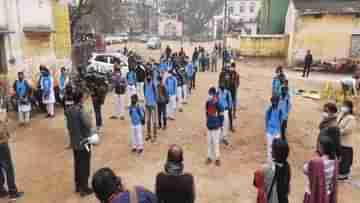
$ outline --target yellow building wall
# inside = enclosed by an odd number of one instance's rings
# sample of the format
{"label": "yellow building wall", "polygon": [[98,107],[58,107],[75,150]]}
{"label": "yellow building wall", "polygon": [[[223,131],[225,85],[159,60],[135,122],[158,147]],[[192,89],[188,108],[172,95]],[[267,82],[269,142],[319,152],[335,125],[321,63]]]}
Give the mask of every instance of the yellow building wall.
{"label": "yellow building wall", "polygon": [[70,64],[71,46],[71,42],[70,25],[68,7],[55,0],[52,1],[53,11],[54,26],[53,27],[55,32],[49,33],[25,33],[21,41],[21,45],[23,56],[23,61],[14,69],[10,67],[10,70],[17,70],[15,71],[9,71],[8,75],[11,82],[17,78],[17,71],[25,71],[28,80],[34,84],[39,76],[39,67],[42,63],[48,67],[55,77],[56,83],[60,71],[60,67]]}
{"label": "yellow building wall", "polygon": [[311,50],[315,60],[324,60],[329,59],[349,57],[351,50],[351,36],[356,29],[360,29],[360,19],[350,15],[325,15],[321,17],[307,16],[299,17],[296,23],[296,30],[292,37],[293,43],[289,51],[292,55],[291,63],[302,60],[307,50]]}
{"label": "yellow building wall", "polygon": [[[35,33],[33,34],[25,34],[22,41],[23,53],[24,60],[20,68],[24,71],[28,79],[34,84],[38,77],[39,73],[39,67],[42,63],[47,66],[52,70],[56,61],[55,54],[53,46],[53,38],[52,33]],[[17,77],[17,73],[10,74],[11,79],[15,79]]]}
{"label": "yellow building wall", "polygon": [[255,36],[240,36],[239,40],[239,44],[237,49],[243,57],[244,56],[251,56],[274,57],[282,57],[286,56],[288,47],[288,37],[285,35],[259,35]]}
{"label": "yellow building wall", "polygon": [[53,4],[54,26],[56,31],[54,34],[53,42],[54,44],[56,58],[60,59],[65,58],[70,58],[71,50],[71,42],[70,23],[68,6],[65,4],[60,4],[57,0],[53,0]]}

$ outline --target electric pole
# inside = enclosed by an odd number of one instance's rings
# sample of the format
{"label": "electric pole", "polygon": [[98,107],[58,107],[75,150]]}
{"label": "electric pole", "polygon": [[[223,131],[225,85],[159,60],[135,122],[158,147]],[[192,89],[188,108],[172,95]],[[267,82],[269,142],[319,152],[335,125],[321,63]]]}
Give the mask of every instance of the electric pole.
{"label": "electric pole", "polygon": [[223,61],[222,66],[223,64],[222,68],[224,69],[225,65],[225,59],[224,55],[226,47],[226,38],[227,28],[228,12],[228,0],[225,0],[225,5],[223,21],[223,43],[222,56]]}
{"label": "electric pole", "polygon": [[183,1],[182,17],[182,33],[181,44],[181,48],[183,48],[184,40],[184,31],[185,25],[184,27],[185,21],[185,16],[186,4],[186,0]]}

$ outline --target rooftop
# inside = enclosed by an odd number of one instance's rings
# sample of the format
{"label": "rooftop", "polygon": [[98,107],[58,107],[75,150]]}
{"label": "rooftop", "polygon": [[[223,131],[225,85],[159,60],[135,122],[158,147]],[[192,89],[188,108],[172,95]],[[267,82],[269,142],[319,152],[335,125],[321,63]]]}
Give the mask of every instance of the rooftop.
{"label": "rooftop", "polygon": [[293,0],[296,9],[306,15],[307,14],[331,13],[344,14],[351,14],[360,13],[360,0]]}

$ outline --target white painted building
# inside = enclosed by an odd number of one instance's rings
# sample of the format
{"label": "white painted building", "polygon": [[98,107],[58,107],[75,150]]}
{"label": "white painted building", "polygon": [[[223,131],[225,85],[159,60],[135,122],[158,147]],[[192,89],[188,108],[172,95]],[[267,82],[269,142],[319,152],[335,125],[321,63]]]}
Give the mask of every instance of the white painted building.
{"label": "white painted building", "polygon": [[[241,25],[239,31],[243,34],[247,34],[252,35],[257,34],[257,19],[258,13],[261,7],[261,0],[228,0],[228,11],[229,21],[233,22],[228,24],[233,24]],[[223,23],[225,7],[221,14],[214,17],[213,20],[214,38],[216,38],[218,31],[223,29]]]}
{"label": "white painted building", "polygon": [[180,21],[179,20],[176,15],[172,16],[168,15],[162,15],[160,18],[158,26],[159,26],[158,29],[159,36],[170,39],[175,39],[180,38],[183,34],[183,23]]}
{"label": "white painted building", "polygon": [[9,77],[14,77],[14,73],[21,70],[27,70],[29,65],[35,61],[42,61],[45,63],[48,58],[55,58],[54,44],[52,42],[54,30],[54,24],[52,0],[0,0],[0,73],[6,73],[13,74]]}

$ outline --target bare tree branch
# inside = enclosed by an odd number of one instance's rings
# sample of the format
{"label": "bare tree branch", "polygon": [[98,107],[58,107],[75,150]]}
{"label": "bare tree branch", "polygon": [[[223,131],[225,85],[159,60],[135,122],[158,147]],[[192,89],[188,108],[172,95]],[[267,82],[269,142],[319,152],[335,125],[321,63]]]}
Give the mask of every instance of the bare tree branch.
{"label": "bare tree branch", "polygon": [[[181,0],[168,0],[167,4],[165,4],[165,12],[172,14],[181,15],[179,16],[185,15],[183,20],[187,28],[189,34],[191,35],[204,32],[206,29],[206,24],[208,24],[211,19],[223,9],[224,0],[185,0],[187,1]],[[187,3],[186,9],[184,3]]]}

